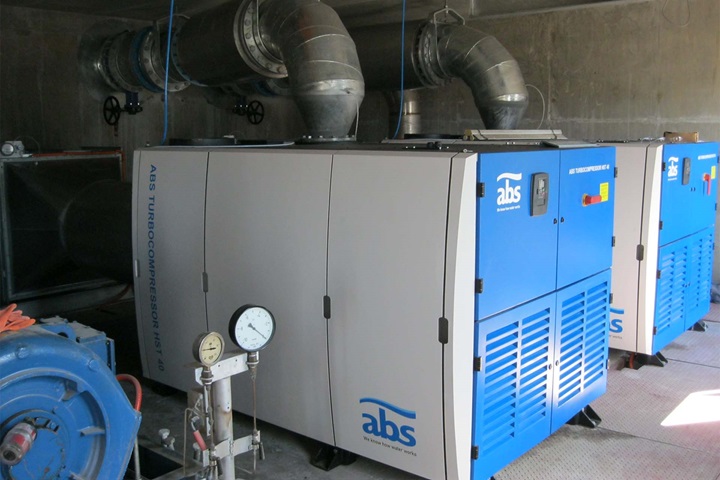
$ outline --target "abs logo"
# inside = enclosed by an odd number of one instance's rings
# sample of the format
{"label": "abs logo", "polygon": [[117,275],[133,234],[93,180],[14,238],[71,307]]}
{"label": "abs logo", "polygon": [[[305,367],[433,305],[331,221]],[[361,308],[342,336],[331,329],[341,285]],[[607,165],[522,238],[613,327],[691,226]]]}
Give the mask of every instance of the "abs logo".
{"label": "abs logo", "polygon": [[[610,333],[622,333],[623,329],[622,322],[622,318],[611,318],[610,323],[610,327],[609,329]],[[625,313],[623,309],[610,308],[610,313],[616,315],[622,315]]]}
{"label": "abs logo", "polygon": [[365,404],[369,404],[368,407],[374,405],[378,409],[372,408],[372,413],[363,413],[362,417],[365,421],[362,426],[363,431],[367,434],[387,440],[391,442],[396,442],[407,447],[412,447],[416,445],[416,440],[414,436],[414,427],[407,424],[409,420],[414,420],[416,417],[416,412],[403,409],[384,401],[373,398],[361,398],[358,403]]}
{"label": "abs logo", "polygon": [[510,182],[518,182],[522,180],[522,173],[503,173],[497,177],[497,182],[501,182],[501,180],[505,180],[504,185],[502,183],[497,190],[498,195],[497,202],[497,206],[502,206],[519,203],[521,199],[521,186]]}
{"label": "abs logo", "polygon": [[669,157],[667,169],[668,169],[668,181],[676,180],[678,175],[678,169],[679,157]]}

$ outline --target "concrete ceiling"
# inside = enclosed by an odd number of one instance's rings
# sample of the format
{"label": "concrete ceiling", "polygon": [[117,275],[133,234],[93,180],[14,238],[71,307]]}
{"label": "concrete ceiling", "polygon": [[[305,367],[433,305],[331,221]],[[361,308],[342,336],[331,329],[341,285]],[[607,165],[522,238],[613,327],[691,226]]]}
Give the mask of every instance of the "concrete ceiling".
{"label": "concrete ceiling", "polygon": [[[0,0],[0,5],[9,5],[43,9],[143,20],[157,20],[167,17],[170,0],[124,0],[120,1],[98,0]],[[449,0],[448,5],[467,17],[480,17],[510,14],[541,10],[611,2],[619,0]],[[325,0],[326,3],[335,8],[348,26],[353,26],[397,22],[401,19],[401,0]],[[425,18],[431,12],[444,6],[444,0],[407,0],[407,18],[411,20]],[[228,0],[176,0],[176,13],[190,15]]]}

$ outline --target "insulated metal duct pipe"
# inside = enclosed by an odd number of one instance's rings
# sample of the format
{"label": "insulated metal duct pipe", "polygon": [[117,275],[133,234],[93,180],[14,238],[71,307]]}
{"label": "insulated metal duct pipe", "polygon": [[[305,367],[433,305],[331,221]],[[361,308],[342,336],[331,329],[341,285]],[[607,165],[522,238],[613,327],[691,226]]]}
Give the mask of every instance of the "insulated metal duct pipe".
{"label": "insulated metal duct pipe", "polygon": [[[470,87],[476,106],[487,129],[516,129],[528,105],[528,93],[518,63],[503,46],[492,36],[464,25],[464,21],[452,23],[442,23],[434,19],[429,21],[412,22],[406,25],[405,46],[405,89],[443,86],[453,78],[460,78]],[[351,34],[355,40],[368,89],[397,90],[399,85],[401,42],[399,25],[388,25],[380,27],[368,27],[352,30]]]}
{"label": "insulated metal duct pipe", "polygon": [[355,44],[335,11],[318,0],[269,0],[260,4],[259,27],[262,41],[272,55],[282,59],[287,67],[290,90],[294,96],[314,140],[331,139],[345,136],[349,130],[363,100],[365,87]]}
{"label": "insulated metal duct pipe", "polygon": [[[114,90],[128,92],[138,92],[144,89],[155,93],[163,91],[165,75],[165,54],[167,47],[167,34],[152,27],[148,27],[135,32],[124,31],[105,40],[102,46],[94,67],[108,86]],[[190,85],[171,64],[168,82],[168,91],[173,92],[183,90]]]}
{"label": "insulated metal duct pipe", "polygon": [[260,36],[255,0],[247,0],[242,2],[229,2],[199,13],[188,20],[175,35],[171,52],[173,62],[186,78],[199,85],[215,87],[233,83],[245,83],[257,81],[267,77],[276,78],[287,76],[287,69],[280,59],[269,54]]}
{"label": "insulated metal duct pipe", "polygon": [[[345,139],[364,97],[364,82],[354,43],[334,9],[317,0],[244,0],[240,3],[230,2],[201,13],[188,20],[179,22],[172,39],[170,51],[172,59],[170,75],[180,89],[192,84],[235,90],[237,85],[288,77],[290,89],[310,131],[306,138],[319,141]],[[142,88],[157,92],[160,77],[164,75],[164,66],[158,60],[159,45],[168,43],[151,28],[137,32],[124,32],[104,42],[97,69],[107,84],[118,90],[136,91]]]}
{"label": "insulated metal duct pipe", "polygon": [[432,67],[437,75],[450,75],[460,77],[470,88],[484,124],[489,129],[515,129],[522,118],[528,105],[528,94],[523,77],[517,62],[495,37],[463,25],[441,26],[437,44],[438,51],[437,62],[431,62]]}

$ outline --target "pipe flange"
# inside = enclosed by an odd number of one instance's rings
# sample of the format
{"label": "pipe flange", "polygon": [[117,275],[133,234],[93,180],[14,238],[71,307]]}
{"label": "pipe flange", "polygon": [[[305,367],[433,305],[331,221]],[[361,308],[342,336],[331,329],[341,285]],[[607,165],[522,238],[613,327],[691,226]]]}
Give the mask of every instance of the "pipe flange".
{"label": "pipe flange", "polygon": [[[108,74],[112,77],[116,85],[120,86],[122,91],[135,92],[142,88],[142,85],[133,83],[128,79],[123,77],[120,64],[121,52],[128,52],[130,48],[127,48],[132,42],[134,35],[129,31],[125,31],[114,37],[111,42],[107,55]],[[128,59],[123,59],[126,63]]]}
{"label": "pipe flange", "polygon": [[261,75],[272,78],[282,78],[287,76],[287,69],[283,61],[272,54],[266,47],[261,36],[259,26],[259,8],[260,0],[246,0],[236,12],[234,33],[236,46],[241,56],[248,66]]}
{"label": "pipe flange", "polygon": [[[160,92],[164,91],[165,75],[165,66],[162,61],[162,42],[160,40],[161,36],[157,34],[154,29],[150,28],[145,35],[141,45],[139,59],[142,64],[142,69],[147,75],[152,83],[158,87]],[[173,92],[177,92],[185,89],[190,86],[190,82],[186,81],[168,81],[168,91]]]}
{"label": "pipe flange", "polygon": [[170,50],[171,54],[172,65],[181,77],[187,82],[193,85],[204,87],[209,86],[207,85],[192,79],[188,72],[181,67],[181,62],[178,53],[178,40],[182,33],[183,23],[179,24],[176,30],[171,33],[171,46]]}
{"label": "pipe flange", "polygon": [[99,66],[97,69],[106,84],[112,89],[116,91],[123,91],[123,89],[115,80],[111,74],[109,64],[109,53],[114,37],[109,37],[103,44],[99,61],[98,62]]}
{"label": "pipe flange", "polygon": [[416,71],[424,86],[429,87],[434,87],[446,85],[450,81],[450,77],[444,74],[439,64],[437,40],[435,33],[435,26],[430,22],[426,22],[419,27],[415,38],[415,42],[412,59]]}
{"label": "pipe flange", "polygon": [[143,49],[149,35],[152,31],[152,27],[147,27],[147,28],[140,30],[135,36],[132,43],[131,60],[131,65],[133,72],[144,88],[154,93],[158,93],[162,92],[161,84],[157,83],[150,75],[145,61],[143,60],[142,55]]}

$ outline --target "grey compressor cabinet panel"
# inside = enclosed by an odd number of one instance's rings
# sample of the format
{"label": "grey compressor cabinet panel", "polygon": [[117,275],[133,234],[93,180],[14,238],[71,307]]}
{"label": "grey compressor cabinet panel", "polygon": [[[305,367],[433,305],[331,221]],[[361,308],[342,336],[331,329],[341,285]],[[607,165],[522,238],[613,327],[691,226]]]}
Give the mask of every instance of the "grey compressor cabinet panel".
{"label": "grey compressor cabinet panel", "polygon": [[[295,152],[291,155],[251,152],[239,157],[236,153],[212,152],[209,158],[206,232],[207,306],[210,329],[227,334],[229,318],[240,306],[257,303],[266,307],[276,316],[277,330],[271,343],[261,354],[261,376],[258,382],[258,414],[259,418],[330,444],[334,443],[330,402],[327,343],[327,327],[322,308],[325,292],[326,247],[330,177],[332,154],[323,152]],[[248,374],[233,378],[234,406],[245,413],[252,414],[251,383]]]}

